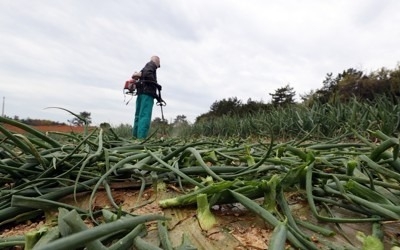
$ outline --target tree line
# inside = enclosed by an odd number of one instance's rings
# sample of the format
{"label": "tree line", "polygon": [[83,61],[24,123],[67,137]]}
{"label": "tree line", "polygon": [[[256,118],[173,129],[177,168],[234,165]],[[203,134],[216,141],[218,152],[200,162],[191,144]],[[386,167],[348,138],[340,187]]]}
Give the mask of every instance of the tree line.
{"label": "tree line", "polygon": [[302,101],[296,103],[295,99],[296,91],[288,84],[275,90],[273,93],[267,93],[271,96],[271,100],[268,104],[261,101],[255,101],[250,98],[244,103],[236,97],[231,97],[216,101],[210,106],[210,110],[206,113],[199,115],[196,119],[195,123],[208,121],[226,115],[246,116],[250,114],[262,111],[267,112],[272,110],[277,107],[285,107],[289,105],[300,104],[308,106],[312,106],[316,102],[320,104],[341,102],[344,103],[349,101],[350,99],[355,98],[359,101],[371,101],[383,95],[395,102],[400,95],[400,64],[395,69],[391,70],[384,68],[377,70],[367,74],[360,70],[350,68],[334,76],[333,73],[328,73],[322,83],[322,87],[300,96]]}
{"label": "tree line", "polygon": [[[50,120],[42,119],[21,118],[18,117],[20,116],[14,116],[12,119],[31,126],[42,126],[63,125],[68,125],[64,122],[59,122]],[[79,113],[78,117],[76,116],[69,120],[67,120],[70,125],[77,126],[81,126],[85,125],[85,121],[89,126],[92,122],[91,117],[91,113],[86,111],[85,111]]]}
{"label": "tree line", "polygon": [[16,121],[32,126],[44,126],[61,125],[67,125],[66,123],[62,122],[53,121],[49,120],[38,119],[26,118],[19,118],[19,116],[14,116],[13,118],[9,117],[7,118],[10,118]]}

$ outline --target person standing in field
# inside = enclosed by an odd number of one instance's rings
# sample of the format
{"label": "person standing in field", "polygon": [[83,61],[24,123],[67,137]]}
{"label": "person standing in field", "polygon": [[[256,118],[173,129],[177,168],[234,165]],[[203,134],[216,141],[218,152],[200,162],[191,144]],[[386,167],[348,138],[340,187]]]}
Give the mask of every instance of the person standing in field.
{"label": "person standing in field", "polygon": [[143,139],[147,137],[149,130],[151,121],[153,105],[154,105],[154,100],[159,98],[157,91],[161,91],[161,85],[158,84],[156,72],[159,67],[160,69],[160,58],[157,56],[152,56],[150,60],[143,68],[140,72],[135,72],[132,76],[133,79],[141,79],[137,85],[137,94],[136,105],[133,128],[133,137],[139,139]]}

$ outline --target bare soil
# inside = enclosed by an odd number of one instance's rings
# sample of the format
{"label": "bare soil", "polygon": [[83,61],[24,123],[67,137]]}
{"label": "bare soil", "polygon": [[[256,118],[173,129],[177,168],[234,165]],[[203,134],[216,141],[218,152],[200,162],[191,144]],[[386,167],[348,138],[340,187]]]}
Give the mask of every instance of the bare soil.
{"label": "bare soil", "polygon": [[[186,233],[192,243],[200,249],[218,249],[220,248],[240,250],[245,249],[267,249],[269,237],[272,231],[262,220],[239,205],[225,205],[215,206],[213,211],[219,224],[209,231],[203,231],[197,221],[196,214],[196,207],[193,206],[163,209],[159,207],[158,202],[161,199],[178,195],[175,188],[169,188],[164,192],[156,195],[153,188],[147,188],[140,198],[138,198],[139,192],[137,188],[118,188],[112,189],[114,201],[121,206],[123,210],[128,211],[134,214],[161,214],[172,219],[168,222],[169,234],[173,245],[178,246],[182,240],[183,233]],[[32,230],[37,230],[47,225],[44,216],[34,221],[26,221],[12,225],[0,229],[0,237],[5,237],[22,235]],[[82,193],[77,195],[76,202],[73,196],[64,197],[61,201],[88,210],[90,193]],[[101,190],[96,193],[92,208],[95,210],[99,210],[103,208],[113,208],[104,190]],[[155,224],[148,224],[149,233],[145,239],[155,244],[159,243]],[[92,226],[88,220],[87,225]],[[53,212],[56,213],[56,207]]]}
{"label": "bare soil", "polygon": [[[218,224],[212,229],[208,231],[202,230],[196,218],[196,206],[191,206],[163,209],[158,204],[159,200],[179,195],[177,188],[170,186],[165,190],[156,194],[153,188],[147,188],[140,198],[138,187],[130,187],[130,183],[119,183],[113,186],[112,193],[114,200],[123,210],[136,214],[161,214],[169,218],[168,225],[169,233],[173,246],[178,246],[181,242],[184,232],[198,249],[225,249],[242,250],[247,249],[252,250],[267,249],[273,228],[264,222],[261,218],[250,212],[239,204],[219,205],[213,207],[213,212],[217,219]],[[325,237],[324,239],[339,245],[351,243],[355,246],[361,248],[361,244],[354,236],[357,231],[363,231],[366,235],[371,234],[371,228],[369,224],[340,224],[343,232],[331,237]],[[331,223],[320,223],[313,218],[306,202],[301,195],[290,194],[288,198],[294,215],[299,218],[338,232],[336,226]],[[47,225],[44,216],[35,221],[26,221],[0,229],[0,237],[6,237],[14,235],[22,235],[31,230],[38,229]],[[90,193],[82,193],[76,196],[76,202],[73,196],[66,197],[60,201],[88,210]],[[104,208],[113,208],[104,190],[99,190],[96,194],[92,206],[95,211]],[[398,233],[400,228],[399,222],[384,223],[385,238],[399,237]],[[155,223],[147,225],[149,233],[145,238],[158,246],[159,242]],[[317,240],[324,237],[311,231],[305,230],[321,249],[329,249]],[[345,214],[338,214],[338,216],[350,216]],[[350,236],[347,240],[343,235]],[[385,246],[390,247],[387,241]],[[90,220],[86,222],[91,226]]]}
{"label": "bare soil", "polygon": [[[31,126],[32,128],[45,133],[48,132],[53,132],[72,133],[70,132],[79,133],[83,133],[84,129],[84,126],[79,126],[61,125],[52,125],[48,126]],[[26,131],[17,127],[7,124],[3,124],[4,127],[11,132],[23,134],[27,132]],[[92,127],[88,129],[93,129],[93,127]]]}

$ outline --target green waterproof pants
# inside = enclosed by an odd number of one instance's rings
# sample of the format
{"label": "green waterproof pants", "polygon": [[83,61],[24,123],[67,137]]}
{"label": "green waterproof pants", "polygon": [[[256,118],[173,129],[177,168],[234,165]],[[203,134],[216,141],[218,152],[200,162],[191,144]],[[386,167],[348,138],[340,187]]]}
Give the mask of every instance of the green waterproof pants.
{"label": "green waterproof pants", "polygon": [[136,107],[134,119],[133,132],[133,137],[139,139],[143,139],[147,137],[148,135],[149,130],[151,121],[152,111],[154,103],[154,97],[151,96],[146,94],[141,94],[137,96],[136,103]]}

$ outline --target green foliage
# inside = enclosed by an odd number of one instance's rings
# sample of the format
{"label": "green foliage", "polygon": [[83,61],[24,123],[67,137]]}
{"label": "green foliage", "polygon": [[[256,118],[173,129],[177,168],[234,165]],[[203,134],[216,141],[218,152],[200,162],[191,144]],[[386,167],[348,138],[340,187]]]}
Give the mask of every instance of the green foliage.
{"label": "green foliage", "polygon": [[187,117],[184,115],[178,115],[175,119],[172,125],[175,127],[184,126],[189,124],[187,120]]}
{"label": "green foliage", "polygon": [[70,120],[67,120],[72,124],[78,126],[82,126],[86,124],[89,125],[92,123],[91,118],[91,113],[86,111],[84,111],[79,113],[79,117],[76,117],[76,116]]}
{"label": "green foliage", "polygon": [[397,104],[400,100],[400,96],[390,100],[385,95],[374,98],[374,101],[369,101],[361,102],[354,97],[345,102],[327,103],[315,102],[311,107],[303,104],[295,104],[285,107],[271,107],[267,110],[260,110],[256,113],[244,115],[227,115],[211,119],[198,121],[182,134],[179,136],[191,136],[198,137],[202,136],[233,137],[247,138],[257,136],[272,136],[282,139],[288,139],[308,137],[316,139],[329,138],[346,135],[352,127],[362,131],[370,129],[375,130],[380,130],[387,134],[392,135],[398,133],[400,126],[400,105],[393,105],[394,100]]}
{"label": "green foliage", "polygon": [[[38,119],[32,119],[28,117],[29,118],[24,119],[20,119],[18,116],[14,116],[13,120],[18,121],[24,124],[32,126],[44,126],[61,125],[66,125],[68,124],[64,123],[48,120]],[[9,118],[11,119],[10,116]]]}
{"label": "green foliage", "polygon": [[116,127],[114,127],[112,128],[116,135],[122,138],[131,138],[132,136],[132,126],[128,124],[121,124]]}
{"label": "green foliage", "polygon": [[215,101],[210,107],[210,111],[197,117],[195,123],[202,122],[211,122],[215,119],[217,119],[223,116],[231,116],[244,117],[250,114],[254,114],[263,111],[269,110],[273,106],[270,104],[265,104],[261,101],[255,101],[250,98],[247,101],[247,103],[243,103],[236,97],[232,97],[227,99],[223,99],[219,101]]}
{"label": "green foliage", "polygon": [[339,101],[342,102],[348,102],[354,97],[361,101],[373,101],[380,96],[384,95],[388,97],[400,96],[400,64],[396,69],[392,70],[384,68],[379,69],[366,75],[363,71],[352,68],[345,70],[334,78],[332,73],[328,73],[323,83],[323,87],[317,90],[306,98],[302,99],[309,104],[313,104],[314,100],[323,103],[331,103]]}
{"label": "green foliage", "polygon": [[289,85],[279,88],[273,93],[271,103],[256,102],[249,99],[247,103],[243,103],[235,97],[216,101],[210,106],[210,111],[197,117],[193,125],[185,128],[179,135],[184,136],[217,136],[221,137],[238,136],[243,138],[256,135],[272,134],[277,137],[284,138],[289,138],[305,136],[312,132],[315,137],[331,137],[344,134],[351,128],[370,129],[378,129],[390,134],[396,134],[400,128],[399,100],[400,96],[400,65],[394,70],[383,68],[367,74],[360,70],[350,68],[334,76],[332,72],[327,74],[323,82],[323,87],[301,96],[303,102],[299,104],[294,103],[295,91]]}
{"label": "green foliage", "polygon": [[[188,138],[194,136],[217,136],[222,137],[237,136],[243,138],[258,135],[272,135],[282,138],[289,138],[306,136],[312,132],[313,136],[321,137],[339,135],[346,132],[349,128],[378,129],[388,134],[396,134],[400,128],[399,100],[400,96],[400,63],[394,70],[381,68],[368,74],[360,70],[350,68],[334,76],[333,73],[328,73],[323,81],[323,85],[320,89],[312,90],[308,93],[301,96],[302,103],[295,103],[294,98],[296,92],[289,84],[277,89],[272,93],[268,94],[273,97],[271,103],[265,103],[249,98],[245,104],[236,97],[232,97],[214,102],[210,107],[210,111],[197,117],[194,124],[189,124],[184,114],[178,115],[170,125],[167,120],[156,117],[151,123],[150,134],[154,134],[158,138],[168,136],[174,137],[179,136]],[[20,119],[15,115],[14,120],[30,125],[64,125],[66,124],[46,120],[30,119]],[[115,134],[123,138],[132,138],[132,125],[122,124],[112,129]],[[75,116],[70,122],[75,125],[91,124],[91,113],[84,111]]]}
{"label": "green foliage", "polygon": [[279,88],[276,91],[275,89],[275,93],[269,93],[270,96],[271,94],[272,100],[272,104],[275,106],[284,106],[292,104],[296,103],[295,102],[294,97],[296,93],[292,87],[288,84],[286,86]]}
{"label": "green foliage", "polygon": [[233,113],[241,106],[242,102],[236,97],[229,97],[231,98],[220,100],[222,101],[216,101],[212,104],[210,108],[210,112],[215,116],[220,116],[226,114],[231,114]]}
{"label": "green foliage", "polygon": [[170,129],[170,125],[169,125],[167,120],[164,120],[158,117],[155,117],[151,123],[150,131],[149,135],[150,134],[156,133],[156,136],[157,138],[165,136],[168,134],[169,134]]}

